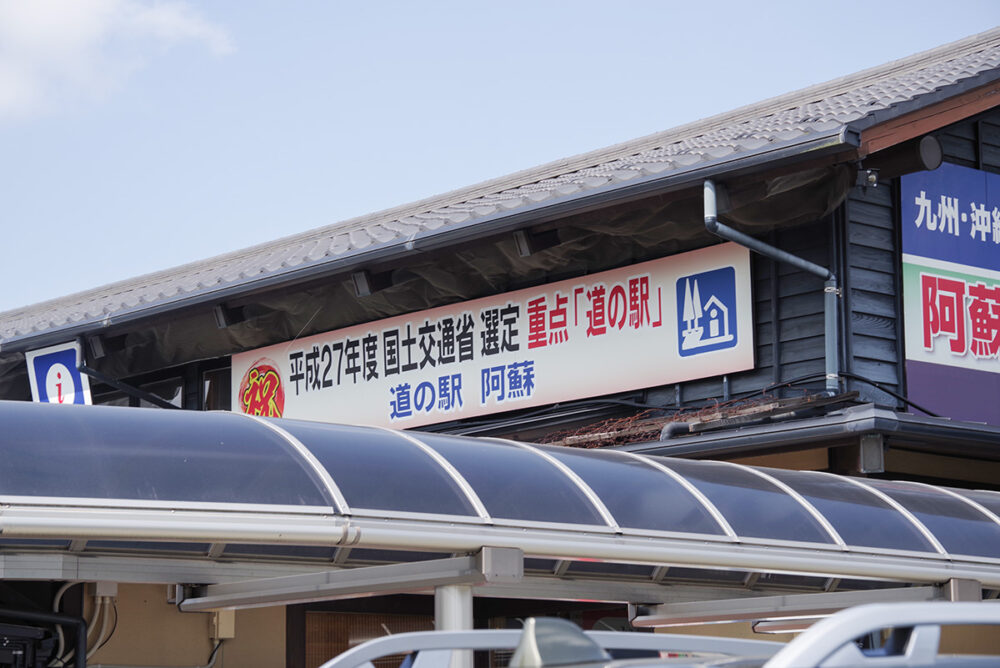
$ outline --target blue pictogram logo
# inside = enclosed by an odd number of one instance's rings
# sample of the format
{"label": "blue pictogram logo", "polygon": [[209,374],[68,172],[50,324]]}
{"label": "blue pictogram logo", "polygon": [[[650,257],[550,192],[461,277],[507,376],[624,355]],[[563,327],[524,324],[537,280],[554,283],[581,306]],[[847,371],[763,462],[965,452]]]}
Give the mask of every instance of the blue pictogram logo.
{"label": "blue pictogram logo", "polygon": [[737,333],[736,290],[735,269],[731,266],[682,277],[676,283],[679,355],[686,357],[717,350],[735,347],[738,342]]}

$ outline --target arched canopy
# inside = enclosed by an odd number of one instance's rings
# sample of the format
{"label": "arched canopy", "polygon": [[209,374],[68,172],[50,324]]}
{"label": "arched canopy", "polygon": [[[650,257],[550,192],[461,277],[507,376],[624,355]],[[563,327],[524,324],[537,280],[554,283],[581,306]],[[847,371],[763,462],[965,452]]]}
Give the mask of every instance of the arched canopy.
{"label": "arched canopy", "polygon": [[525,568],[549,569],[558,560],[570,561],[570,571],[638,576],[660,565],[671,566],[672,577],[726,580],[727,573],[761,572],[935,582],[963,576],[1000,588],[1000,493],[939,488],[916,483],[847,478],[824,473],[766,469],[721,462],[684,460],[607,450],[589,450],[290,420],[268,420],[235,414],[0,402],[0,504],[0,548],[112,550],[252,558],[337,560],[337,551],[350,547],[350,559],[364,563],[402,561],[508,544],[525,550]]}

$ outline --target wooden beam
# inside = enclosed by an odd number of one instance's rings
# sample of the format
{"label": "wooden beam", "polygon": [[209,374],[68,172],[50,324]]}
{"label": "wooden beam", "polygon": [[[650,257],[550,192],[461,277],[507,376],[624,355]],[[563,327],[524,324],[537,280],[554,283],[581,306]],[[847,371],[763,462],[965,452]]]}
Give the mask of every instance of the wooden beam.
{"label": "wooden beam", "polygon": [[823,448],[735,458],[728,461],[747,465],[796,470],[826,470],[829,465],[828,450]]}
{"label": "wooden beam", "polygon": [[890,447],[886,450],[885,463],[886,472],[890,474],[897,473],[995,486],[1000,480],[1000,462],[987,461],[907,450]]}
{"label": "wooden beam", "polygon": [[909,113],[862,131],[859,158],[867,155],[928,133],[991,109],[1000,105],[1000,81],[998,81]]}

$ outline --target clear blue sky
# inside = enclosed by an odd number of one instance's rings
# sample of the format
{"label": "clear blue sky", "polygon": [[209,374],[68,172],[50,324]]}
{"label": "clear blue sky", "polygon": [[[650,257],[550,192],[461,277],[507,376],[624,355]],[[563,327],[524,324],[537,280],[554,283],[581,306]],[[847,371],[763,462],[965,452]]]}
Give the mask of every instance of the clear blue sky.
{"label": "clear blue sky", "polygon": [[682,124],[930,48],[1000,25],[998,0],[883,0],[879,2],[608,1],[305,2],[138,0],[0,0],[0,310],[10,309],[203,258],[389,207]]}

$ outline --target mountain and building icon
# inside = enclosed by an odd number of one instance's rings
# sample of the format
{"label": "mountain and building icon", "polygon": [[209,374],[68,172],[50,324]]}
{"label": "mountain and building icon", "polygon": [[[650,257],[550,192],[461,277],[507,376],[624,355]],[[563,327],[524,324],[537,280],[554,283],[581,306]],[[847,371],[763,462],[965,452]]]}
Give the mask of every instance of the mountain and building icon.
{"label": "mountain and building icon", "polygon": [[[683,281],[683,294],[678,294],[680,311],[679,316],[680,351],[682,355],[702,352],[704,348],[725,348],[735,346],[736,338],[734,333],[735,307],[735,273],[731,267],[682,278],[678,283],[678,293],[681,293],[681,281]],[[703,292],[708,294],[704,300],[701,296]]]}

